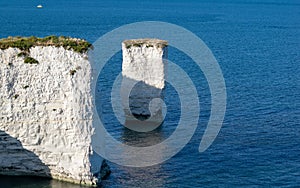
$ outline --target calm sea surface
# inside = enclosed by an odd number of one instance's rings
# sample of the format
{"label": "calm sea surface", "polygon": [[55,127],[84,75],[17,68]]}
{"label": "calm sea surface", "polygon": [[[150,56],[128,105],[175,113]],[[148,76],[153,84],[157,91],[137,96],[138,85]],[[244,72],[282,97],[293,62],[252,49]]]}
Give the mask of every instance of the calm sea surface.
{"label": "calm sea surface", "polygon": [[[100,1],[96,0],[82,1],[77,0],[69,1],[64,0],[8,1],[0,0],[0,37],[15,36],[31,36],[64,35],[86,39],[92,43],[104,34],[124,24],[140,21],[163,21],[180,25],[193,32],[205,42],[214,54],[223,72],[227,91],[227,109],[223,126],[218,136],[211,147],[203,153],[198,153],[198,147],[210,115],[210,94],[206,78],[190,58],[175,48],[169,48],[169,59],[181,66],[189,75],[194,83],[199,94],[201,109],[200,119],[196,133],[185,148],[169,160],[159,165],[145,168],[129,168],[110,163],[112,173],[109,178],[102,183],[102,187],[268,187],[300,187],[300,2],[296,0],[234,0],[198,1],[161,1],[156,0],[146,1]],[[180,111],[180,103],[174,88],[168,84],[166,90],[166,103],[169,109],[164,125],[160,129],[144,134],[138,134],[124,129],[117,121],[112,112],[109,100],[112,82],[121,70],[121,53],[117,53],[108,63],[99,79],[99,85],[106,86],[98,89],[102,97],[98,100],[102,117],[106,122],[107,130],[117,139],[127,144],[136,145],[150,145],[160,142],[172,134],[179,119]],[[35,187],[59,187],[76,188],[81,186],[41,178],[21,177],[0,177],[0,188]],[[43,4],[43,9],[36,9],[37,4]]]}

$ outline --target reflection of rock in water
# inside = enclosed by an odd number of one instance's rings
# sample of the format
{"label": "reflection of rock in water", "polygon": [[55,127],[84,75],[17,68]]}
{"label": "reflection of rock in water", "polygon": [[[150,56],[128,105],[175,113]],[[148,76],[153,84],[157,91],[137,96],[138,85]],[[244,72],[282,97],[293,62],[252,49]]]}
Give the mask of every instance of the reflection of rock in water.
{"label": "reflection of rock in water", "polygon": [[149,127],[149,122],[157,122],[152,126],[159,126],[163,120],[162,109],[163,90],[165,85],[166,61],[162,58],[166,57],[166,48],[167,42],[162,40],[154,39],[136,39],[134,40],[127,40],[122,43],[123,58],[122,69],[122,73],[123,77],[121,89],[122,104],[124,109],[127,125],[131,125],[131,121],[137,120],[145,122],[147,121]]}
{"label": "reflection of rock in water", "polygon": [[[117,167],[119,173],[121,173],[120,177],[128,177],[128,181],[132,181],[132,184],[134,184],[138,187],[164,187],[166,184],[166,180],[168,177],[167,171],[162,168],[164,167],[160,164],[148,167],[136,168],[121,166]],[[123,131],[122,138],[124,144],[133,146],[138,147],[143,147],[152,146],[161,143],[166,139],[168,135],[163,131],[163,126],[159,126],[159,127],[152,131],[148,132],[137,132],[124,127]],[[123,152],[119,153],[119,155],[124,155],[123,159],[128,161],[135,160],[135,154],[133,153],[129,155],[128,151],[124,150]],[[156,151],[151,152],[151,158],[164,158],[164,150]]]}
{"label": "reflection of rock in water", "polygon": [[[124,144],[129,145],[140,147],[144,147],[148,146],[155,145],[162,142],[166,139],[167,135],[162,131],[163,127],[161,126],[150,132],[137,132],[128,128],[124,127],[122,136],[121,138]],[[144,125],[145,124],[141,125],[144,126]]]}
{"label": "reflection of rock in water", "polygon": [[[161,187],[166,187],[167,181],[166,181],[169,177],[168,171],[164,170],[162,165],[155,165],[155,166],[139,168],[135,168],[120,166],[118,166],[118,174],[119,172],[121,177],[127,177],[125,182],[124,183],[124,184],[135,185],[135,187],[140,187],[147,188],[154,187],[152,188]],[[130,181],[130,183],[127,182]]]}

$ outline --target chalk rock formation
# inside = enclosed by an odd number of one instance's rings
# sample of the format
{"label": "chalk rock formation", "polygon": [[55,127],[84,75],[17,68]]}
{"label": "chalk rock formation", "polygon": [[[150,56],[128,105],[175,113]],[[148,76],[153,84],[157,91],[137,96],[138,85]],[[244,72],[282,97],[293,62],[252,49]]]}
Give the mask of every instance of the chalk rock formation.
{"label": "chalk rock formation", "polygon": [[147,122],[162,122],[162,105],[161,100],[163,97],[163,90],[165,86],[166,67],[167,49],[167,41],[156,39],[134,39],[132,40],[127,40],[122,43],[123,60],[122,67],[122,72],[123,80],[122,78],[121,96],[125,114],[127,121],[141,120]]}
{"label": "chalk rock formation", "polygon": [[93,175],[90,159],[92,152],[91,143],[93,111],[92,97],[90,85],[91,79],[91,68],[86,54],[82,54],[59,47],[48,46],[48,47],[37,46],[31,48],[29,55],[38,61],[38,64],[28,64],[24,63],[24,57],[18,57],[20,50],[16,48],[9,48],[5,50],[0,50],[0,174],[23,175],[34,175],[45,176],[72,182],[91,185],[96,183],[97,179]]}

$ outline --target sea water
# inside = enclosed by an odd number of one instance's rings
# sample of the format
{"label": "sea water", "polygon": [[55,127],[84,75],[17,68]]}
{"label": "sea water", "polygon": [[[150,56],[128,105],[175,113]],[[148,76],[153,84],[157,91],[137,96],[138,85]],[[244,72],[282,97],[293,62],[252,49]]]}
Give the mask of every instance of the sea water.
{"label": "sea water", "polygon": [[[300,2],[296,0],[258,0],[174,1],[145,0],[103,1],[94,0],[84,1],[75,0],[23,1],[12,0],[10,1],[0,1],[0,37],[17,36],[32,36],[63,35],[86,39],[92,43],[104,34],[122,25],[140,21],[164,21],[184,27],[194,33],[206,43],[216,58],[222,71],[226,85],[227,99],[227,108],[222,128],[213,144],[203,153],[198,152],[199,144],[210,117],[211,98],[207,81],[203,73],[187,55],[175,48],[169,47],[168,59],[182,67],[195,84],[199,97],[201,109],[198,127],[190,142],[175,156],[163,163],[145,168],[135,168],[125,167],[109,162],[113,174],[99,186],[106,187],[250,187],[262,186],[296,187],[300,185],[300,60]],[[122,127],[112,112],[110,101],[110,94],[113,81],[121,70],[122,57],[120,52],[110,59],[98,80],[100,93],[98,110],[109,133],[121,142],[141,147],[156,144],[167,138],[173,133],[180,118],[180,102],[175,89],[168,83],[165,92],[165,102],[169,109],[164,123],[159,129],[146,133],[136,133]],[[63,187],[76,188],[80,186],[48,179],[29,177],[14,177],[0,176],[0,187]],[[43,5],[42,9],[35,8],[39,4]]]}

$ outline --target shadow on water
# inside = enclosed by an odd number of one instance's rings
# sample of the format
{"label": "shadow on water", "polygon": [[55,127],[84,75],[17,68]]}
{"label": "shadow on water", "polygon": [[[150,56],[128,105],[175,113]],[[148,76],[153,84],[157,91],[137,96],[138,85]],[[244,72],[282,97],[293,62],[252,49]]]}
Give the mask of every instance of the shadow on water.
{"label": "shadow on water", "polygon": [[12,176],[0,175],[0,187],[7,188],[86,188],[86,186],[83,186],[70,183],[64,182],[58,180],[54,180],[49,178],[44,178],[33,176]]}
{"label": "shadow on water", "polygon": [[[107,180],[102,181],[101,187],[113,187],[116,185],[125,185],[129,183],[136,185],[133,187],[164,187],[169,176],[169,172],[166,171],[164,166],[160,164],[148,167],[131,167],[121,166],[114,163],[109,162],[109,166],[110,166],[113,173],[109,176]],[[136,147],[145,147],[157,144],[163,142],[167,136],[164,131],[165,127],[162,125],[149,132],[137,132],[124,127],[121,130],[121,139],[124,144]],[[157,151],[152,153],[153,157],[163,156],[163,150]],[[117,153],[121,156],[125,154],[126,156],[127,152],[125,149],[124,153]],[[112,183],[111,179],[115,180]],[[123,160],[127,159],[125,156]],[[124,178],[118,178],[122,176]]]}

